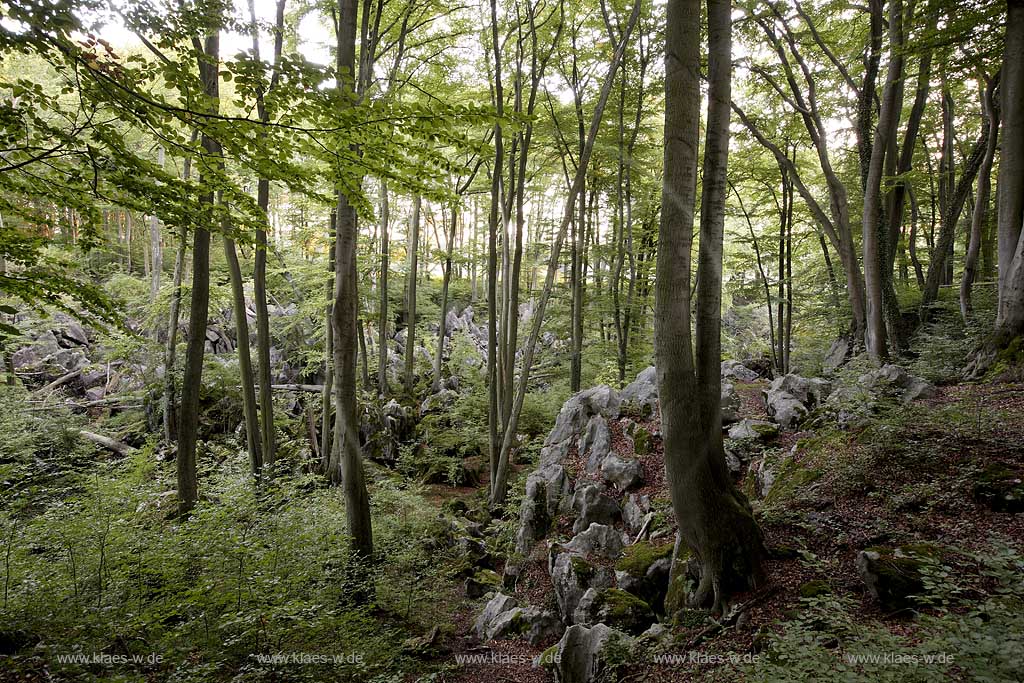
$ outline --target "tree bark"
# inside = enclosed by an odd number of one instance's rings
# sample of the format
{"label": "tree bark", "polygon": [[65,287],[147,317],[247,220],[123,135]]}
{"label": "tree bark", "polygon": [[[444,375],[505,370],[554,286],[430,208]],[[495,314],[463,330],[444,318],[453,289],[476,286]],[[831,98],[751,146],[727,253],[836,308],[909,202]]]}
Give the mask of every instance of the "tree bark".
{"label": "tree bark", "polygon": [[1002,343],[1008,343],[1024,333],[1024,237],[1024,139],[1024,0],[1009,0],[1002,84],[1002,106],[1003,126],[998,196],[999,216],[998,228],[999,278],[999,305],[996,327],[997,335]]}
{"label": "tree bark", "polygon": [[421,212],[421,198],[417,195],[413,200],[412,214],[409,231],[408,246],[408,266],[406,290],[406,309],[407,325],[406,329],[404,381],[407,394],[412,398],[415,388],[415,336],[416,318],[418,258]]}
{"label": "tree bark", "polygon": [[380,218],[381,247],[380,259],[379,298],[378,335],[379,339],[378,394],[382,399],[388,393],[388,379],[387,375],[389,362],[388,353],[388,286],[390,263],[389,223],[390,215],[387,184],[382,182],[380,190],[381,196],[381,213]]}
{"label": "tree bark", "polygon": [[[720,337],[721,269],[730,95],[730,3],[709,0],[709,105],[704,165],[696,315],[696,356],[691,331],[691,252],[693,237],[700,107],[700,0],[669,0],[667,7],[665,74],[665,139],[663,195],[655,292],[655,346],[666,470],[679,533],[699,565],[700,582],[689,602],[722,613],[729,596],[760,582],[763,542],[747,501],[731,482],[725,463],[721,429],[720,378]],[[683,571],[676,552],[670,584]]]}
{"label": "tree bark", "polygon": [[[159,292],[163,263],[160,229],[160,223],[157,215],[151,215],[149,221],[150,243],[150,303],[154,302]],[[158,156],[157,165],[163,169],[165,155],[164,148],[161,144],[158,148]]]}
{"label": "tree bark", "polygon": [[[206,210],[194,229],[189,332],[181,402],[177,463],[178,514],[187,514],[194,506],[197,499],[197,481],[196,452],[199,422],[199,402],[202,385],[202,376],[208,318],[210,235],[207,225],[212,221],[214,194],[212,190],[200,194],[199,200]],[[214,110],[219,96],[219,29],[207,37],[202,51],[205,57],[199,60],[199,70],[204,89],[204,94],[212,100]],[[204,133],[201,140],[205,156],[214,159],[221,155],[219,142]]]}
{"label": "tree bark", "polygon": [[979,171],[975,204],[972,219],[969,243],[965,259],[964,268],[960,289],[960,312],[966,326],[973,315],[972,294],[972,287],[977,275],[978,258],[980,253],[984,227],[986,223],[991,192],[991,174],[998,141],[999,116],[995,100],[995,90],[998,79],[998,73],[995,78],[987,79],[987,83],[982,93],[982,107],[988,129],[988,137],[984,157]]}
{"label": "tree bark", "polygon": [[[333,442],[328,473],[331,482],[343,484],[348,533],[353,554],[358,563],[369,563],[373,557],[373,543],[371,513],[359,443],[359,426],[356,405],[356,319],[357,315],[356,270],[357,225],[355,209],[342,189],[337,193],[335,271],[335,294],[332,313],[334,336],[333,358],[335,375],[334,388],[335,416]],[[338,84],[344,95],[354,99],[356,24],[356,0],[338,0],[338,30],[337,71]],[[355,599],[364,600],[372,598],[372,581],[361,581]]]}
{"label": "tree bark", "polygon": [[229,269],[236,334],[236,342],[239,364],[247,449],[250,459],[251,472],[258,485],[264,464],[260,438],[260,431],[254,382],[254,376],[249,343],[249,331],[247,318],[242,276],[234,241],[227,236],[228,231],[225,225],[223,240],[225,256]]}
{"label": "tree bark", "polygon": [[885,360],[888,355],[887,333],[885,319],[884,287],[886,280],[885,270],[889,262],[883,231],[887,229],[883,224],[881,184],[886,156],[896,135],[902,103],[903,53],[903,0],[893,0],[889,6],[889,29],[890,57],[877,128],[873,141],[865,191],[862,230],[863,253],[866,299],[866,332],[865,341],[868,352],[876,361]]}

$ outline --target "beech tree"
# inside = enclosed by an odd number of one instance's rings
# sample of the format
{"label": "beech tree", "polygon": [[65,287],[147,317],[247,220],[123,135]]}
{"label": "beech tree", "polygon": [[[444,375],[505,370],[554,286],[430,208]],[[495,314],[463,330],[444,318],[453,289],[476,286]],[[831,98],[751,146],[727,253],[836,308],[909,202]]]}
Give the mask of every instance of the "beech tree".
{"label": "beech tree", "polygon": [[[731,594],[758,584],[762,577],[763,540],[747,500],[733,485],[725,464],[720,397],[722,251],[731,92],[731,5],[725,0],[708,0],[708,113],[703,166],[696,299],[691,301],[693,268],[691,264],[697,184],[697,156],[700,115],[700,70],[701,14],[699,0],[669,0],[667,7],[665,70],[665,156],[655,301],[655,348],[666,472],[679,531],[671,581],[683,570],[684,547],[693,553],[701,579],[689,602],[722,612]],[[691,333],[691,306],[696,316],[695,333]]]}

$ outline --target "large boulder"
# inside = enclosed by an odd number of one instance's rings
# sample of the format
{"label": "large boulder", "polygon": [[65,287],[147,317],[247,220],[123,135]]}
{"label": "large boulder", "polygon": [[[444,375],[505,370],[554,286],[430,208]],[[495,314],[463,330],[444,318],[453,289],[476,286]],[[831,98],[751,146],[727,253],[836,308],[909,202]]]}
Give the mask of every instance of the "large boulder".
{"label": "large boulder", "polygon": [[730,424],[736,422],[740,419],[741,400],[732,383],[723,381],[721,385],[721,400],[722,420],[723,424]]}
{"label": "large boulder", "polygon": [[565,626],[555,613],[533,606],[524,608],[520,607],[514,607],[499,614],[493,619],[485,629],[483,640],[490,640],[523,637],[532,645],[536,646],[560,638],[564,632]]}
{"label": "large boulder", "polygon": [[600,468],[602,477],[622,492],[641,484],[643,479],[642,465],[636,458],[625,458],[613,452],[608,454],[601,463]]}
{"label": "large boulder", "polygon": [[498,592],[490,599],[474,623],[474,630],[477,636],[481,640],[488,640],[492,638],[497,620],[502,614],[511,610],[517,606],[515,601],[511,596]]}
{"label": "large boulder", "polygon": [[601,623],[634,635],[638,635],[648,628],[657,618],[648,603],[636,595],[618,588],[589,588],[580,600],[574,613],[574,623],[588,625]]}
{"label": "large boulder", "polygon": [[925,590],[923,568],[937,552],[933,546],[906,546],[893,549],[880,547],[869,548],[858,553],[856,561],[857,571],[870,593],[884,609],[897,610],[920,604]]}
{"label": "large boulder", "polygon": [[763,395],[766,411],[771,418],[785,429],[793,429],[812,410],[822,404],[831,392],[831,383],[821,378],[805,378],[795,374],[788,374],[775,379]]}
{"label": "large boulder", "polygon": [[600,415],[608,420],[618,417],[621,401],[617,392],[605,384],[580,392],[571,397],[565,402],[556,419],[555,425],[545,441],[546,446],[568,440],[581,434],[585,425],[595,415]]}
{"label": "large boulder", "polygon": [[527,479],[524,496],[520,508],[520,520],[516,543],[516,551],[525,555],[536,541],[544,537],[549,530],[553,521],[562,510],[572,490],[572,481],[561,464],[552,462],[531,473]]}
{"label": "large boulder", "polygon": [[745,366],[742,362],[734,360],[726,360],[721,362],[721,376],[723,380],[732,380],[742,382],[752,382],[757,380],[759,376],[756,372]]}
{"label": "large boulder", "polygon": [[561,544],[561,548],[576,555],[588,557],[595,556],[607,560],[615,560],[622,551],[624,544],[622,533],[611,526],[593,523],[585,530],[576,534],[568,543]]}
{"label": "large boulder", "polygon": [[615,499],[606,494],[604,487],[598,484],[588,484],[576,489],[572,499],[572,508],[576,514],[573,530],[577,534],[586,530],[593,524],[602,525],[612,525],[621,519],[621,511]]}
{"label": "large boulder", "polygon": [[616,563],[615,568],[616,583],[618,587],[639,597],[657,612],[664,612],[664,600],[667,589],[671,567],[673,548],[673,542],[659,544],[654,542],[641,541],[625,548],[623,555]]}
{"label": "large boulder", "polygon": [[658,396],[657,375],[655,366],[649,366],[638,374],[637,378],[623,389],[621,393],[621,400],[623,405],[644,416],[649,416],[653,415],[658,406]]}
{"label": "large boulder", "polygon": [[597,624],[591,627],[576,625],[569,627],[559,642],[553,659],[555,676],[558,683],[595,683],[604,680],[611,668],[610,664],[621,661],[633,647],[633,640],[627,635],[613,629],[604,624]]}
{"label": "large boulder", "polygon": [[622,508],[622,516],[627,531],[631,534],[638,534],[647,519],[647,515],[651,512],[651,505],[649,495],[633,494],[628,495]]}
{"label": "large boulder", "polygon": [[586,459],[586,469],[588,473],[596,472],[599,468],[601,463],[611,450],[611,433],[606,419],[601,414],[596,414],[589,419],[578,442],[578,450],[581,456]]}
{"label": "large boulder", "polygon": [[844,337],[839,337],[831,345],[823,361],[822,371],[826,376],[830,376],[845,363],[850,353],[850,342],[848,338]]}
{"label": "large boulder", "polygon": [[858,383],[872,393],[898,396],[905,403],[918,399],[934,397],[936,391],[934,386],[925,380],[912,374],[900,366],[888,364],[878,369],[867,372],[859,377]]}
{"label": "large boulder", "polygon": [[555,555],[550,565],[549,569],[556,600],[562,619],[565,623],[573,623],[575,612],[584,594],[591,588],[605,588],[613,585],[614,576],[611,570],[603,566],[593,563],[581,555],[571,552],[563,552]]}
{"label": "large boulder", "polygon": [[754,420],[745,418],[728,429],[728,438],[736,440],[750,440],[769,441],[778,436],[779,430],[778,425],[762,420]]}

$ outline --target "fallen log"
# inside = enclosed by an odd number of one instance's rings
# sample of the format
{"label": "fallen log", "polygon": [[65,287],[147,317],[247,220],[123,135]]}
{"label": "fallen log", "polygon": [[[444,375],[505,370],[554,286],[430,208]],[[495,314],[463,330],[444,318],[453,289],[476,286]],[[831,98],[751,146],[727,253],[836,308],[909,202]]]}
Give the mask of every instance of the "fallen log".
{"label": "fallen log", "polygon": [[127,456],[134,452],[135,448],[106,436],[85,430],[80,430],[80,435],[87,440],[92,442],[122,456]]}
{"label": "fallen log", "polygon": [[73,380],[81,375],[82,371],[83,370],[79,369],[68,373],[60,377],[48,384],[35,391],[34,393],[47,393]]}

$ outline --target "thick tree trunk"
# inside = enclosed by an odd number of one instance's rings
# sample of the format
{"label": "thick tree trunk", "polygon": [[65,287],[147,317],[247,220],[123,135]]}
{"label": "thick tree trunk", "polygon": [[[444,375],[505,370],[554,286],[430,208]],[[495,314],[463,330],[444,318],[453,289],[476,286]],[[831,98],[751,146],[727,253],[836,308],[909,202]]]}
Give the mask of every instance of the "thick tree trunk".
{"label": "thick tree trunk", "polygon": [[1009,0],[1002,84],[1002,105],[1003,127],[998,196],[999,218],[999,306],[997,320],[997,336],[1008,342],[1024,333],[1024,133],[1024,0]]}
{"label": "thick tree trunk", "polygon": [[[696,316],[696,364],[690,328],[691,256],[696,198],[696,160],[700,114],[700,0],[669,0],[667,8],[665,83],[665,162],[655,307],[655,353],[658,376],[666,470],[680,536],[694,556],[700,570],[700,582],[690,602],[722,612],[728,597],[761,581],[762,538],[747,503],[731,482],[725,463],[720,421],[720,337],[721,265],[730,92],[730,3],[709,0],[709,105],[704,173]],[[670,584],[682,581],[683,563],[676,552]],[[669,603],[669,610],[683,606]]]}

